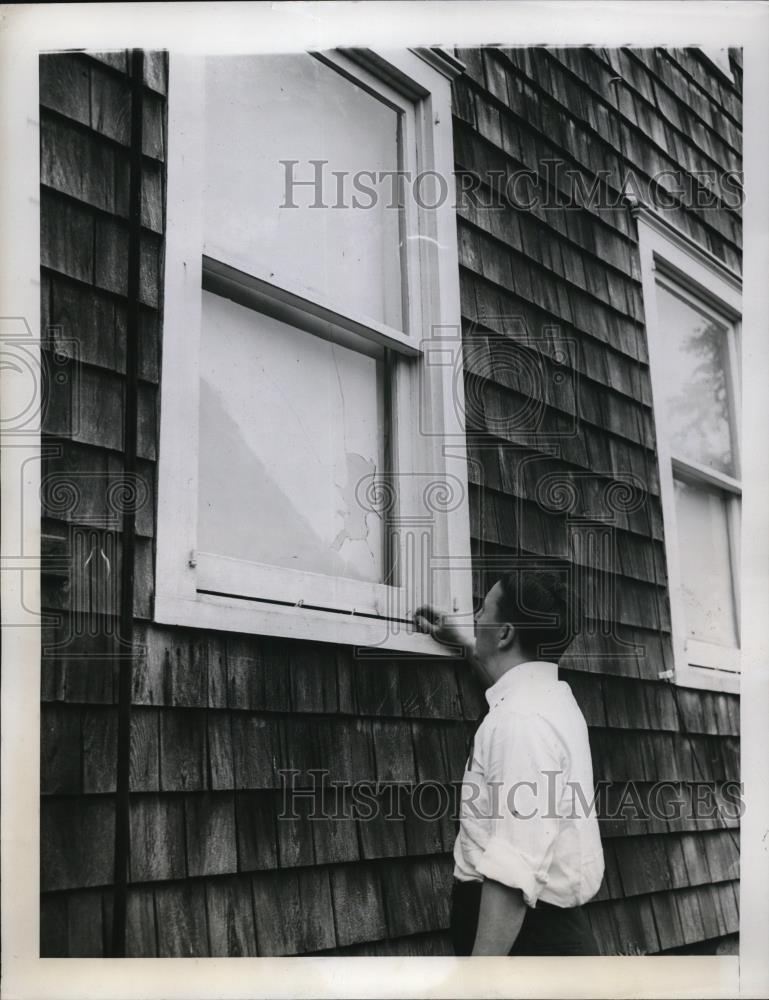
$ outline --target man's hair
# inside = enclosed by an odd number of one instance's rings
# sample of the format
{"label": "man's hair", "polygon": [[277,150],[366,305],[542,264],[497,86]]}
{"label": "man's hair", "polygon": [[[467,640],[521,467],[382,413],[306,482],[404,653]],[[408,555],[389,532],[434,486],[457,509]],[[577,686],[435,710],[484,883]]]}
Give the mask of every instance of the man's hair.
{"label": "man's hair", "polygon": [[502,591],[498,604],[499,619],[515,626],[522,651],[534,659],[557,661],[579,631],[581,622],[581,609],[576,596],[565,581],[563,568],[559,573],[553,570],[521,567],[504,574],[499,580]]}

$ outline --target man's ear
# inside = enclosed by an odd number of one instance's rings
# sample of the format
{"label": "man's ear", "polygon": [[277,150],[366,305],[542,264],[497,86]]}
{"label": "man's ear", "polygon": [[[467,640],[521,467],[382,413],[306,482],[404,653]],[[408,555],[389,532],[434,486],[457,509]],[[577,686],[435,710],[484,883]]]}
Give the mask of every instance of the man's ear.
{"label": "man's ear", "polygon": [[515,627],[508,623],[506,623],[500,627],[498,643],[498,648],[503,649],[508,649],[514,644],[516,637],[516,631]]}

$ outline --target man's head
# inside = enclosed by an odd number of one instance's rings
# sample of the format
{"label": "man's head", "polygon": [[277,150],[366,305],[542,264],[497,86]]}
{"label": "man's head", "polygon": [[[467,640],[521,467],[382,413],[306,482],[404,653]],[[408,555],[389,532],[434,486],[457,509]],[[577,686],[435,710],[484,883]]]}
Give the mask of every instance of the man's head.
{"label": "man's head", "polygon": [[476,656],[498,676],[515,663],[531,660],[546,660],[556,663],[578,630],[578,617],[577,602],[563,579],[563,574],[548,570],[520,568],[503,575],[488,592],[476,619]]}

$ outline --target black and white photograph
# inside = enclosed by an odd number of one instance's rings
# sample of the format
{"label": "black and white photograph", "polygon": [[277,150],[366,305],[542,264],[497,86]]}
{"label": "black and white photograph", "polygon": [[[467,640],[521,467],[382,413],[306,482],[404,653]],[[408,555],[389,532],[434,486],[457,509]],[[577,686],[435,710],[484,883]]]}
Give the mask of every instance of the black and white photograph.
{"label": "black and white photograph", "polygon": [[[538,4],[541,42],[515,42],[516,4],[476,4],[500,29],[470,43],[441,20],[472,4],[390,4],[402,33],[328,43],[327,15],[388,18],[386,4],[77,4],[82,43],[41,44],[26,58],[19,142],[29,165],[3,237],[5,262],[16,239],[28,310],[2,299],[3,454],[3,564],[4,712],[40,720],[13,749],[15,776],[33,810],[25,827],[3,823],[3,845],[32,836],[37,860],[27,875],[36,903],[23,922],[36,959],[340,959],[402,959],[539,958],[482,984],[483,963],[457,963],[479,996],[531,995],[523,972],[562,958],[711,959],[713,996],[736,996],[739,958],[757,933],[740,904],[766,874],[766,834],[756,868],[740,852],[743,821],[761,839],[760,760],[740,752],[745,698],[766,718],[766,407],[747,408],[766,378],[766,317],[766,284],[743,291],[744,221],[766,252],[767,200],[750,200],[758,164],[742,154],[766,120],[744,114],[751,47],[716,29],[644,42],[563,41]],[[132,30],[91,45],[87,12],[109,24],[109,6],[133,8]],[[767,4],[686,4],[691,12],[731,8],[769,39]],[[463,995],[448,976],[407,995]],[[284,25],[288,44],[265,44],[271,18]],[[3,937],[15,915],[4,872]],[[365,988],[390,996],[375,963]],[[409,8],[435,28],[408,34]],[[37,643],[22,669],[15,642]],[[198,996],[193,971],[175,996]],[[164,15],[175,28],[161,37],[149,29]],[[632,11],[674,5],[592,4]],[[27,684],[14,709],[17,667]],[[766,735],[753,716],[751,748]]]}

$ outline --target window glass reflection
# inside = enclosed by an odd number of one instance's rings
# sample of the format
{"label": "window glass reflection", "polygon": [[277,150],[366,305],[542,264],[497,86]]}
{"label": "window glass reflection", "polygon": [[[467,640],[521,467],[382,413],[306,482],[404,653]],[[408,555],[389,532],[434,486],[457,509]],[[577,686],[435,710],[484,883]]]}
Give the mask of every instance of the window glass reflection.
{"label": "window glass reflection", "polygon": [[739,646],[731,581],[730,548],[726,505],[727,501],[721,492],[675,479],[676,514],[681,565],[682,593],[688,635],[699,640],[730,646]]}
{"label": "window glass reflection", "polygon": [[661,387],[668,420],[671,450],[674,457],[695,462],[732,476],[736,476],[729,394],[727,328],[705,312],[697,309],[660,284],[657,290],[657,302],[665,362],[661,367]]}
{"label": "window glass reflection", "polygon": [[201,551],[284,567],[381,583],[383,536],[382,519],[366,504],[367,486],[382,468],[382,365],[377,360],[306,333],[208,292],[203,292],[200,403],[200,445],[198,543]]}
{"label": "window glass reflection", "polygon": [[[399,167],[399,113],[308,53],[281,55],[211,56],[206,58],[204,229],[205,254],[245,271],[296,287],[339,308],[403,330],[403,308],[399,192],[393,178]],[[281,161],[297,161],[289,168]],[[286,176],[294,182],[288,190]]]}

